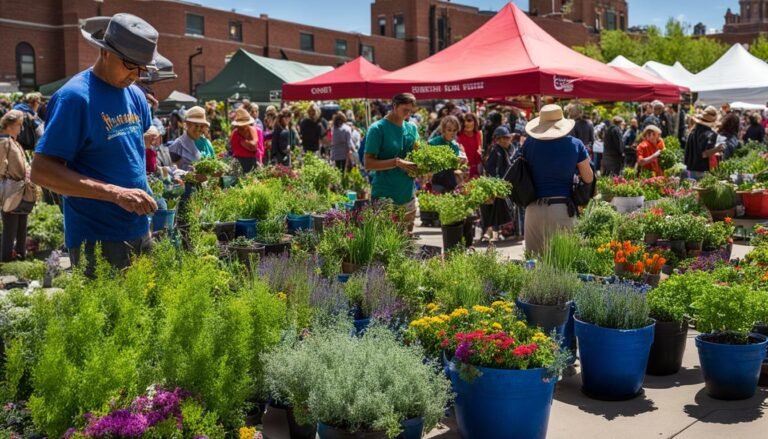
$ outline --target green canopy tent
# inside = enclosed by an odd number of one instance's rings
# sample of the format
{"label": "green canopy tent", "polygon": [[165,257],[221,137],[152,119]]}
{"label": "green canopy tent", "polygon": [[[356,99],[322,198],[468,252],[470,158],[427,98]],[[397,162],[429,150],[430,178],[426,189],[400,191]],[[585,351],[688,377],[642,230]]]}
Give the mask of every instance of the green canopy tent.
{"label": "green canopy tent", "polygon": [[198,86],[196,92],[197,98],[201,100],[224,100],[236,94],[241,98],[247,98],[255,102],[281,101],[282,85],[286,83],[301,81],[334,70],[329,66],[319,66],[290,61],[268,58],[252,54],[240,48],[233,56],[221,72],[210,81]]}
{"label": "green canopy tent", "polygon": [[160,102],[158,110],[158,113],[162,114],[166,114],[170,113],[174,110],[184,106],[188,108],[197,105],[197,99],[184,93],[174,90],[166,99]]}
{"label": "green canopy tent", "polygon": [[44,84],[39,87],[39,91],[43,96],[50,97],[70,80],[72,76],[67,77],[63,78],[56,81]]}

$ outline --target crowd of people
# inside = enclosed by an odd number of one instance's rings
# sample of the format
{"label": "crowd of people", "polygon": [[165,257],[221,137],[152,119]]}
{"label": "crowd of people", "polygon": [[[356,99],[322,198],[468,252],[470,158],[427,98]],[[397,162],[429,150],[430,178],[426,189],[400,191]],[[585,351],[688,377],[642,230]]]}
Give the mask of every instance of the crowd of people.
{"label": "crowd of people", "polygon": [[[33,203],[34,183],[43,187],[47,199],[64,194],[65,242],[74,263],[79,263],[82,243],[89,264],[93,259],[95,242],[102,243],[102,255],[116,266],[126,266],[131,255],[151,248],[146,215],[158,209],[147,183],[147,174],[157,173],[181,182],[184,174],[193,170],[196,161],[216,156],[214,142],[223,142],[245,172],[270,164],[289,166],[302,153],[317,154],[344,172],[356,167],[372,181],[372,199],[389,198],[405,209],[410,230],[417,210],[415,187],[438,193],[450,192],[481,175],[504,178],[517,156],[526,157],[536,189],[536,201],[527,206],[516,206],[508,200],[499,200],[481,210],[482,240],[496,240],[525,235],[528,250],[538,251],[548,230],[573,224],[575,209],[569,200],[575,175],[589,184],[597,170],[604,175],[619,175],[625,167],[641,167],[661,176],[659,161],[665,138],[676,137],[685,148],[685,164],[691,178],[698,178],[721,160],[728,160],[746,141],[764,142],[768,121],[758,111],[742,113],[727,106],[698,108],[653,102],[637,105],[635,114],[606,117],[576,101],[564,107],[546,104],[533,119],[533,106],[449,101],[417,106],[416,97],[405,92],[388,101],[370,102],[371,126],[362,124],[365,115],[312,102],[309,106],[284,104],[261,107],[255,102],[206,103],[159,117],[156,100],[137,84],[156,68],[158,32],[138,16],[119,14],[82,33],[100,51],[94,66],[75,76],[45,104],[39,93],[30,93],[16,102],[0,99],[0,153],[8,157],[1,167],[3,204],[2,261],[24,256],[26,214]],[[415,165],[405,158],[421,142],[449,146],[463,164],[463,168],[436,173],[427,181],[414,181]]]}

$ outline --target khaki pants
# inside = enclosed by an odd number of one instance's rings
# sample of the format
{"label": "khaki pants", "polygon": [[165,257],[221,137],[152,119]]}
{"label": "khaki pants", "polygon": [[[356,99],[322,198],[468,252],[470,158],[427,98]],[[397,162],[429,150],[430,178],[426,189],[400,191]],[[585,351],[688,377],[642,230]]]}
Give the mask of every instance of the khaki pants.
{"label": "khaki pants", "polygon": [[417,210],[416,207],[416,198],[414,197],[407,203],[400,206],[405,210],[404,222],[407,224],[407,229],[409,233],[413,232]]}
{"label": "khaki pants", "polygon": [[565,229],[571,229],[575,223],[575,217],[569,217],[567,205],[563,204],[556,204],[550,205],[534,203],[528,205],[525,211],[525,226],[524,234],[526,250],[533,254],[541,254],[544,250],[548,240],[551,235],[558,230]]}

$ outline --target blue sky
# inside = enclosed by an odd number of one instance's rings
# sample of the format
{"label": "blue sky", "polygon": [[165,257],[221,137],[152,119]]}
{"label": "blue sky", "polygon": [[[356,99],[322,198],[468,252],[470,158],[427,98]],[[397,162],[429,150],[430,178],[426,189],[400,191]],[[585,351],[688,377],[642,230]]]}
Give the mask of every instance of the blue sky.
{"label": "blue sky", "polygon": [[[194,2],[221,9],[234,9],[245,14],[258,16],[262,12],[276,18],[346,31],[360,32],[366,34],[370,32],[370,0],[273,0],[264,2],[256,0],[190,0]],[[738,0],[629,0],[629,12],[630,26],[655,24],[662,27],[669,17],[675,17],[692,26],[702,21],[709,29],[722,29],[726,8],[730,7],[735,13],[739,11]],[[507,3],[507,0],[454,0],[458,3],[476,6],[482,9],[497,10]],[[528,6],[528,0],[514,0],[517,5],[526,10]]]}

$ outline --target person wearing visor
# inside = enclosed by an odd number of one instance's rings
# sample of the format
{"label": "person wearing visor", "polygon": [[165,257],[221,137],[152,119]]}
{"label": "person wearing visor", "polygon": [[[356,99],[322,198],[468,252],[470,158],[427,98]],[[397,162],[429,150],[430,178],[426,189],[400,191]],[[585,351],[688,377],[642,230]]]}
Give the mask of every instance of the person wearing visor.
{"label": "person wearing visor", "polygon": [[148,215],[158,209],[147,184],[143,135],[151,125],[150,109],[144,94],[134,83],[157,69],[157,48],[158,33],[149,23],[134,15],[121,13],[110,17],[99,17],[87,20],[81,31],[84,38],[100,50],[95,65],[71,78],[50,100],[46,130],[36,147],[31,174],[32,181],[64,196],[65,243],[74,265],[80,265],[85,252],[85,273],[90,276],[94,274],[96,244],[100,244],[102,257],[117,269],[128,267],[132,256],[151,250]]}

